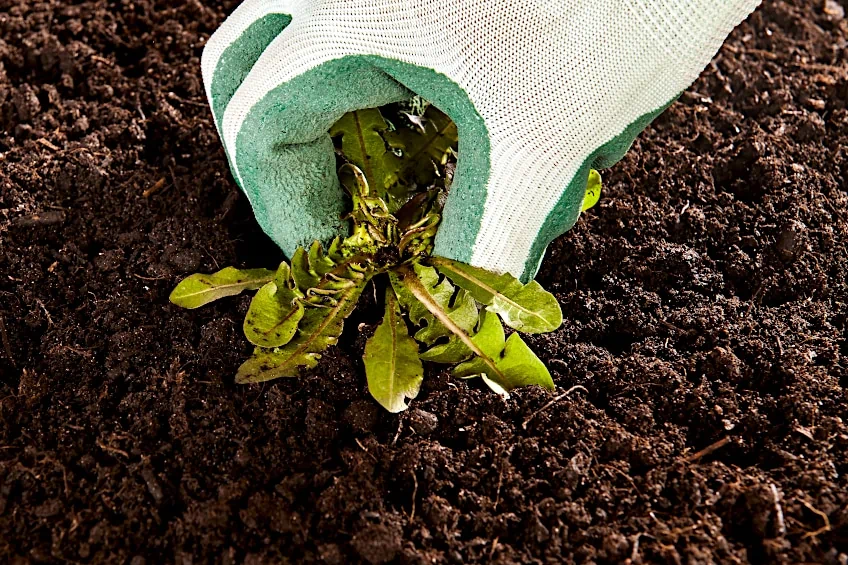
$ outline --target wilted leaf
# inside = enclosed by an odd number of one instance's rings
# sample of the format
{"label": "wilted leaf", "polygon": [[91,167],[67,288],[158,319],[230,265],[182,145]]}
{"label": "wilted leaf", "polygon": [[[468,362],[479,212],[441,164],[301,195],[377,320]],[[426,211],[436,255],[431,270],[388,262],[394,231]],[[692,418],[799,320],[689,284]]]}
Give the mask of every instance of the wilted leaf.
{"label": "wilted leaf", "polygon": [[267,284],[259,290],[252,301],[243,326],[245,335],[249,341],[255,345],[266,348],[275,348],[286,344],[293,338],[298,328],[298,324],[304,315],[303,293],[298,290],[291,276],[289,265],[283,262],[278,270],[274,281]]}
{"label": "wilted leaf", "polygon": [[414,399],[418,394],[423,378],[423,367],[418,355],[418,347],[414,339],[409,336],[407,326],[401,314],[397,298],[390,286],[386,292],[386,309],[384,319],[366,345],[363,359],[370,393],[388,412],[397,413],[407,409],[406,399]]}
{"label": "wilted leaf", "polygon": [[244,291],[257,290],[274,279],[274,272],[266,269],[259,269],[239,270],[232,267],[228,267],[218,272],[210,275],[202,274],[195,274],[183,280],[170,295],[170,301],[179,306],[189,309],[195,309],[222,298],[237,295]]}
{"label": "wilted leaf", "polygon": [[534,280],[525,286],[510,274],[500,275],[478,268],[443,258],[435,258],[430,261],[441,272],[451,279],[453,283],[471,293],[475,300],[485,305],[489,311],[497,313],[507,325],[514,329],[527,333],[545,333],[554,331],[561,326],[563,319],[561,308],[555,297],[546,291]]}
{"label": "wilted leaf", "polygon": [[398,221],[398,227],[401,231],[405,231],[414,223],[418,222],[426,213],[431,208],[428,205],[431,199],[431,194],[428,192],[421,192],[412,197],[402,206],[394,214]]}

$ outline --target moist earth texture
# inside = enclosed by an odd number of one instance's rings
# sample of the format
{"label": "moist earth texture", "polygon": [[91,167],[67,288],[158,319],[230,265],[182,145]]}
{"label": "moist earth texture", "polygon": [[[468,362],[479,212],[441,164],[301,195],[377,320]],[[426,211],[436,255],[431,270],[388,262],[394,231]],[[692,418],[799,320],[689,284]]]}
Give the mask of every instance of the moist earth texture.
{"label": "moist earth texture", "polygon": [[368,395],[360,355],[381,314],[370,291],[338,344],[307,377],[251,386],[235,386],[233,376],[250,349],[240,330],[249,299],[241,296],[191,313],[168,304],[168,293],[184,275],[227,267],[274,267],[283,257],[260,231],[231,177],[203,95],[199,58],[204,44],[235,2],[116,0],[99,2],[0,0],[0,562],[16,564],[385,563],[686,563],[848,563],[848,248],[848,24],[846,0],[769,0],[736,31],[700,80],[642,135],[623,161],[607,172],[603,201],[550,248],[538,279],[562,304],[567,323],[556,333],[527,339],[551,369],[559,391],[521,390],[507,400],[431,366],[420,397],[402,416],[385,414]]}

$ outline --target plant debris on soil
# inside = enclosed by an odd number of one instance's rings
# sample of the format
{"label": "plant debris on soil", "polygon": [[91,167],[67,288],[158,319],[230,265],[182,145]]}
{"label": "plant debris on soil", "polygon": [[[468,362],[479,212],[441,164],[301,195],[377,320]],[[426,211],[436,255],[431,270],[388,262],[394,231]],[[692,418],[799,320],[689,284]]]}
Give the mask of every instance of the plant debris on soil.
{"label": "plant debris on soil", "polygon": [[232,179],[203,95],[199,59],[204,43],[237,2],[78,2],[0,0],[0,563],[372,563],[846,563],[848,559],[848,191],[848,23],[845,2],[768,1],[737,30],[698,82],[641,136],[623,162],[606,172],[603,201],[550,249],[538,279],[562,304],[567,323],[556,333],[527,339],[551,370],[559,391],[519,390],[508,401],[432,367],[409,413],[386,414],[368,397],[361,355],[382,314],[368,291],[342,339],[306,377],[244,387],[232,378],[250,348],[239,336],[249,296],[190,312],[168,304],[168,292],[184,275],[230,265],[274,268],[283,256],[262,234]]}

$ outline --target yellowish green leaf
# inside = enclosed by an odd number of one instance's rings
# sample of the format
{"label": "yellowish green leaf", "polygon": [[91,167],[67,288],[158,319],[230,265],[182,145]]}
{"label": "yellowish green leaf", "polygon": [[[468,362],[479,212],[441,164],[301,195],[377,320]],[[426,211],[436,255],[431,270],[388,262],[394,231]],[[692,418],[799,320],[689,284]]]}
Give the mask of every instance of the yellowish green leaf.
{"label": "yellowish green leaf", "polygon": [[406,266],[399,270],[398,282],[428,310],[432,316],[445,326],[473,352],[475,358],[459,366],[456,370],[457,376],[464,378],[485,374],[487,379],[496,383],[502,389],[508,391],[521,386],[538,385],[547,388],[555,388],[550,374],[545,366],[523,341],[517,333],[505,341],[503,327],[496,314],[485,312],[479,330],[474,337],[454,323],[414,271]]}
{"label": "yellowish green leaf", "polygon": [[240,270],[229,267],[211,275],[201,274],[195,274],[183,280],[170,295],[170,301],[179,306],[189,309],[195,309],[222,298],[237,295],[245,291],[256,290],[273,280],[275,272],[265,269],[258,269]]}
{"label": "yellowish green leaf", "polygon": [[602,191],[602,178],[600,174],[597,170],[592,169],[590,172],[585,196],[583,201],[582,210],[584,212],[594,207],[599,202]]}
{"label": "yellowish green leaf", "polygon": [[253,299],[243,325],[245,335],[250,342],[259,347],[270,348],[280,347],[291,341],[297,331],[298,325],[304,314],[303,293],[298,290],[294,283],[288,263],[281,263],[274,280],[262,287]]}
{"label": "yellowish green leaf", "polygon": [[263,382],[278,378],[298,376],[303,368],[314,368],[327,348],[336,344],[343,330],[345,320],[353,310],[370,277],[350,272],[351,278],[331,281],[325,280],[319,289],[333,299],[330,306],[307,306],[296,336],[291,342],[281,348],[269,350],[260,349],[257,353],[241,366],[236,376],[236,382],[240,384]]}
{"label": "yellowish green leaf", "polygon": [[[401,303],[408,313],[411,322],[420,328],[415,335],[415,339],[428,346],[436,346],[435,351],[422,353],[422,359],[444,363],[458,363],[468,358],[472,353],[454,333],[430,312],[427,307],[418,300],[400,280],[396,273],[390,273],[392,285]],[[458,290],[444,277],[440,282],[438,273],[431,267],[416,264],[412,268],[417,278],[440,309],[454,325],[466,333],[472,333],[477,323],[479,314],[475,303],[470,294],[463,290]],[[447,343],[436,344],[441,339]]]}
{"label": "yellowish green leaf", "polygon": [[390,286],[386,292],[386,307],[384,319],[366,345],[363,359],[370,393],[388,412],[397,413],[408,409],[406,401],[417,397],[423,378],[423,367],[418,355],[418,346],[413,338],[409,337],[407,325],[401,314],[397,297]]}
{"label": "yellowish green leaf", "polygon": [[309,259],[309,254],[306,249],[300,247],[295,251],[291,261],[291,272],[297,288],[303,293],[306,293],[309,289],[317,287],[320,281],[320,277],[315,273],[311,267]]}
{"label": "yellowish green leaf", "polygon": [[495,314],[486,313],[480,330],[471,340],[485,354],[458,366],[454,371],[454,375],[459,378],[470,378],[480,375],[491,389],[500,394],[507,393],[517,388],[535,385],[550,389],[556,388],[546,366],[526,344],[516,332],[505,340],[503,327]]}
{"label": "yellowish green leaf", "polygon": [[527,333],[545,333],[554,331],[561,326],[563,319],[561,308],[555,297],[546,291],[534,280],[525,286],[510,274],[499,275],[485,270],[447,259],[433,258],[430,262],[456,285],[466,290],[479,302],[487,306],[487,310],[498,314],[509,327]]}

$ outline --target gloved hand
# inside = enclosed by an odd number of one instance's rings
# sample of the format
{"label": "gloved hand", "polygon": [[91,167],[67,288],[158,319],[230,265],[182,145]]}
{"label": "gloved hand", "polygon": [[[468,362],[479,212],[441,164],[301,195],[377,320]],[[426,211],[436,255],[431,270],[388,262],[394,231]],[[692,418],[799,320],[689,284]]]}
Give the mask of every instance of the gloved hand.
{"label": "gloved hand", "polygon": [[757,6],[760,0],[246,0],[224,23],[204,47],[202,68],[209,101],[235,177],[250,200],[260,226],[288,254],[316,239],[327,240],[346,230],[339,217],[345,211],[328,130],[345,112],[397,102],[418,93],[450,116],[459,128],[459,161],[434,253],[495,271],[511,273],[526,280],[535,276],[547,245],[577,222],[590,168],[608,167],[621,158],[637,135],[699,75],[731,30]]}

